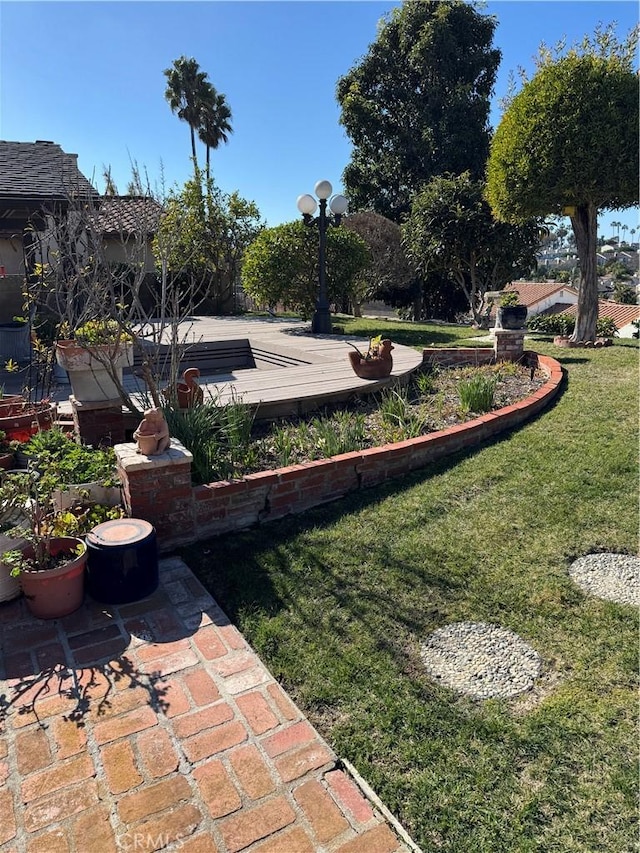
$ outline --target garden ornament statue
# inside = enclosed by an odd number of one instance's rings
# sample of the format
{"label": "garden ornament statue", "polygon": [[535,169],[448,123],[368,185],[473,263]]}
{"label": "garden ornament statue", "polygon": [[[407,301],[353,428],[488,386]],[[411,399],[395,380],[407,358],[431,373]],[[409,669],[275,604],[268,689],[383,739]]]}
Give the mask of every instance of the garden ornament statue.
{"label": "garden ornament statue", "polygon": [[203,402],[203,390],[198,384],[196,380],[200,375],[200,370],[196,367],[185,369],[183,374],[182,381],[177,383],[177,395],[179,408],[189,408],[195,405]]}
{"label": "garden ornament statue", "polygon": [[390,339],[383,339],[380,335],[370,339],[369,347],[366,353],[362,353],[354,344],[347,342],[355,350],[348,353],[349,360],[356,375],[365,379],[376,379],[385,378],[390,375],[393,365],[393,358],[391,353],[394,348]]}
{"label": "garden ornament statue", "polygon": [[147,456],[154,455],[158,455],[166,451],[170,445],[170,436],[168,426],[161,408],[151,408],[145,411],[143,419],[138,428],[134,433],[134,437],[138,445],[138,452]]}

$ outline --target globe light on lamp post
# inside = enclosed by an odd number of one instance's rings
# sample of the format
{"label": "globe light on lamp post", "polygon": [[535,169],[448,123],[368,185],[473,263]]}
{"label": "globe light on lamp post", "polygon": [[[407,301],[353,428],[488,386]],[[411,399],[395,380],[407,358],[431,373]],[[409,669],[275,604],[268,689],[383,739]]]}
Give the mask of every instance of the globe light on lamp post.
{"label": "globe light on lamp post", "polygon": [[[332,334],[331,321],[326,282],[326,233],[329,226],[338,226],[348,207],[347,199],[341,195],[332,195],[332,184],[325,179],[316,183],[314,190],[316,196],[319,201],[319,216],[313,217],[318,205],[315,198],[310,194],[300,195],[297,200],[297,208],[303,216],[304,224],[310,226],[317,224],[319,232],[319,285],[315,311],[312,320],[312,333],[317,334]],[[326,213],[328,205],[330,214]]]}

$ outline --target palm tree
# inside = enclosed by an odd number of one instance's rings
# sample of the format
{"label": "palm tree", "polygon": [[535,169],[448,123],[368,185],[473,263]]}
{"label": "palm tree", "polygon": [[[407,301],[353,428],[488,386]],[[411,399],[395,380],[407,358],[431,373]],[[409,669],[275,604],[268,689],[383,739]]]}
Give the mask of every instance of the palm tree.
{"label": "palm tree", "polygon": [[165,97],[172,111],[177,114],[179,119],[188,122],[190,129],[193,164],[197,172],[197,160],[195,134],[200,125],[203,108],[213,103],[215,92],[211,84],[207,79],[207,73],[201,71],[196,59],[183,56],[174,61],[172,67],[163,71],[167,81]]}
{"label": "palm tree", "polygon": [[636,230],[635,228],[631,228],[630,230],[631,242],[633,244],[634,239],[633,239],[636,232]]}
{"label": "palm tree", "polygon": [[233,132],[230,122],[232,115],[229,107],[223,94],[218,94],[214,87],[211,87],[212,91],[210,99],[202,104],[198,134],[199,138],[206,145],[206,176],[208,181],[210,177],[210,150],[218,147],[221,142],[227,143],[229,135]]}
{"label": "palm tree", "polygon": [[623,233],[623,241],[626,245],[626,241],[625,232],[629,230],[629,226],[625,224],[621,224],[621,229]]}
{"label": "palm tree", "polygon": [[[621,223],[617,221],[611,221],[610,225],[612,229],[619,229],[621,225]],[[618,232],[618,243],[619,241],[619,230]]]}

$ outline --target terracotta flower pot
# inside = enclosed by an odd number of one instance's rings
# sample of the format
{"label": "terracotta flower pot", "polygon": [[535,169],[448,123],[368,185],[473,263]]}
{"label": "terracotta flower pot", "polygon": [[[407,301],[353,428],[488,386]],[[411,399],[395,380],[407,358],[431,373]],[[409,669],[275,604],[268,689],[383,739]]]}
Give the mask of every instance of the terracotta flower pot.
{"label": "terracotta flower pot", "polygon": [[4,432],[7,440],[14,440],[22,442],[28,441],[31,436],[41,430],[50,429],[56,417],[57,405],[48,401],[42,401],[38,403],[31,403],[21,398],[13,398],[7,402],[0,400],[0,430]]}
{"label": "terracotta flower pot", "polygon": [[155,435],[150,435],[138,434],[136,437],[139,452],[143,455],[154,455],[158,444],[157,439]]}
{"label": "terracotta flower pot", "polygon": [[364,359],[356,351],[347,353],[352,367],[357,376],[364,379],[380,379],[388,377],[392,371],[393,363],[391,356],[384,359],[378,358]]}
{"label": "terracotta flower pot", "polygon": [[[56,350],[56,359],[59,365],[67,371],[74,396],[78,402],[93,402],[119,399],[119,387],[122,383],[123,368],[133,364],[133,346],[129,343],[107,344],[84,348],[72,340],[57,341]],[[107,367],[106,362],[113,366],[116,382]]]}
{"label": "terracotta flower pot", "polygon": [[[70,614],[81,606],[84,594],[84,572],[87,559],[86,545],[83,540],[71,537],[58,537],[50,541],[50,553],[55,556],[68,553],[69,561],[56,568],[48,570],[21,570],[19,578],[21,587],[31,613],[38,618],[49,619],[59,618]],[[23,549],[23,554],[28,558],[33,556],[33,546],[28,546]],[[73,550],[80,545],[84,546],[84,552],[78,557]]]}

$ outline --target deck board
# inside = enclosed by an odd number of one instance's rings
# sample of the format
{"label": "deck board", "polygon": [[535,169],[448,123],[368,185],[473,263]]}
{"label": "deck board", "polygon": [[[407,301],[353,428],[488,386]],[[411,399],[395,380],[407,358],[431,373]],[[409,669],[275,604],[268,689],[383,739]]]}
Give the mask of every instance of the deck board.
{"label": "deck board", "polygon": [[[371,392],[388,384],[394,379],[405,379],[422,364],[422,353],[405,346],[394,344],[392,376],[384,380],[362,380],[354,374],[347,356],[352,349],[350,342],[366,350],[368,340],[349,336],[315,336],[310,333],[308,324],[296,320],[198,317],[186,322],[184,339],[193,344],[230,339],[247,338],[258,348],[283,355],[288,355],[311,363],[284,367],[269,366],[202,375],[198,384],[223,403],[237,398],[248,405],[259,406],[258,417],[274,417],[307,411],[331,401],[347,399],[353,395]],[[125,374],[125,389],[137,399],[146,390],[138,376]]]}

